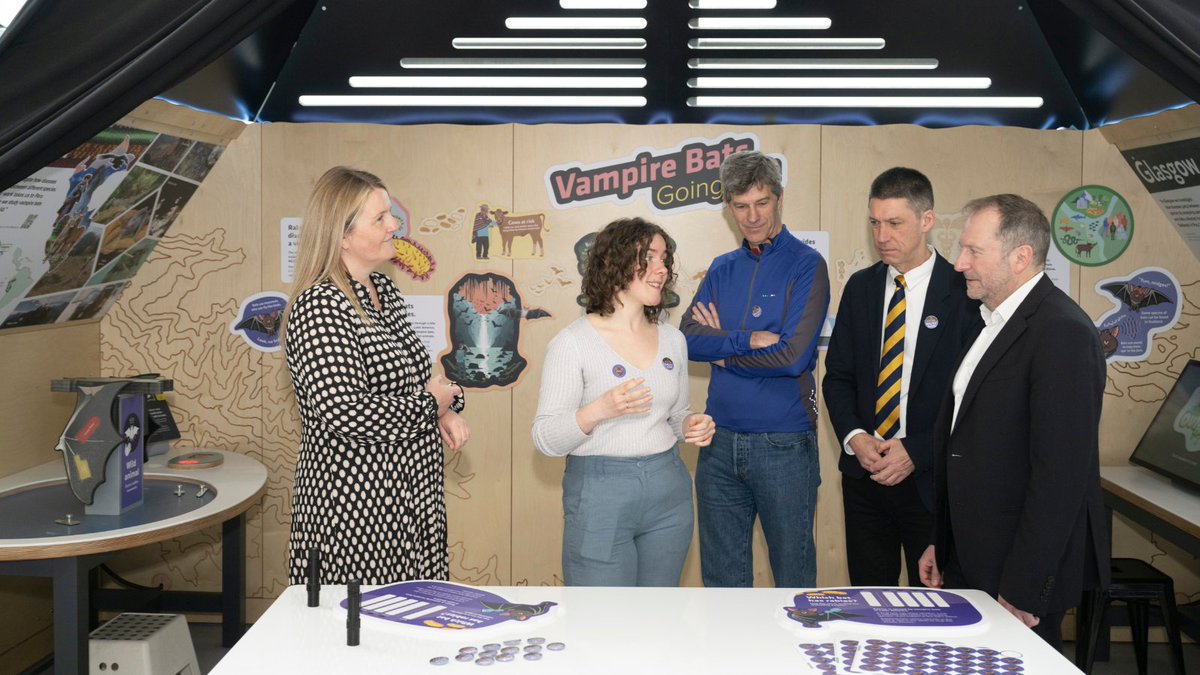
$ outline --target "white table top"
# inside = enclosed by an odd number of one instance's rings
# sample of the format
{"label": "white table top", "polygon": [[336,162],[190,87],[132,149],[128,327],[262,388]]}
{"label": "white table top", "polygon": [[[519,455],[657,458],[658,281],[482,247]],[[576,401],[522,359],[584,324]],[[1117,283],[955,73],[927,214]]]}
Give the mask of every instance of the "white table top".
{"label": "white table top", "polygon": [[[790,605],[795,591],[783,589],[489,587],[485,589],[514,602],[533,604],[547,600],[559,603],[556,614],[477,632],[429,630],[429,636],[416,633],[423,629],[399,626],[366,615],[361,618],[361,645],[346,646],[346,613],[339,605],[346,596],[345,586],[324,586],[319,608],[307,608],[305,586],[289,587],[215,668],[214,675],[266,672],[291,673],[330,673],[405,672],[453,673],[476,672],[481,666],[452,659],[463,646],[537,637],[566,644],[564,651],[545,651],[543,660],[496,663],[485,667],[504,673],[596,673],[626,675],[645,673],[698,673],[808,672],[799,643],[878,638],[911,642],[939,640],[953,646],[982,647],[1017,653],[1024,662],[1024,673],[1061,675],[1081,672],[981,591],[954,591],[969,599],[984,616],[980,625],[951,630],[933,628],[918,634],[839,622],[839,628],[806,629],[785,617],[783,607]],[[431,665],[430,659],[440,656],[451,657],[448,665]]]}
{"label": "white table top", "polygon": [[[107,531],[36,538],[0,539],[0,561],[43,559],[108,552],[168,539],[224,521],[250,507],[266,491],[267,471],[261,463],[247,456],[223,450],[224,463],[212,469],[176,470],[165,467],[167,460],[177,455],[204,449],[179,447],[166,454],[153,457],[145,464],[144,473],[147,477],[166,477],[184,482],[199,481],[211,485],[216,493],[215,499],[203,506],[185,514],[136,526]],[[0,479],[0,494],[17,489],[25,489],[64,480],[66,470],[59,459]]]}
{"label": "white table top", "polygon": [[1200,497],[1195,493],[1177,486],[1168,478],[1143,467],[1142,466],[1104,466],[1100,468],[1101,481],[1104,489],[1133,503],[1195,537],[1200,538]]}

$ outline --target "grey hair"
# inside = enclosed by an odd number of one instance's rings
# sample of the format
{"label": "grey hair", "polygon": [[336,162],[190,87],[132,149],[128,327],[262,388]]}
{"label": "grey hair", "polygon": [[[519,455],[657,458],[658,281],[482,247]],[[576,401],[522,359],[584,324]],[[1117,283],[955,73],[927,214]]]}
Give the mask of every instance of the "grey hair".
{"label": "grey hair", "polygon": [[719,175],[723,190],[723,199],[727,204],[734,196],[739,195],[756,186],[762,186],[772,191],[777,198],[783,194],[783,180],[780,163],[776,160],[758,151],[747,150],[734,153],[728,156],[721,165]]}
{"label": "grey hair", "polygon": [[996,209],[1000,217],[1000,223],[996,234],[1002,243],[1005,255],[1021,245],[1029,245],[1033,252],[1033,264],[1043,268],[1050,244],[1050,226],[1047,218],[1040,208],[1030,200],[1015,194],[999,194],[973,200],[967,203],[963,210],[968,218],[980,211],[988,209]]}

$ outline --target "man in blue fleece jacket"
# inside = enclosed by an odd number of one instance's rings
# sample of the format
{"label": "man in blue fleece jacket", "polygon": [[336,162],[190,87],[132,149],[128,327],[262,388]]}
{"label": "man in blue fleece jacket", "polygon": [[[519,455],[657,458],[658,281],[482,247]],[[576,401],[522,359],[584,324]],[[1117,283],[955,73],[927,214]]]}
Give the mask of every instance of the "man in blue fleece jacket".
{"label": "man in blue fleece jacket", "polygon": [[711,445],[700,452],[696,474],[702,576],[705,586],[748,587],[753,585],[751,538],[756,515],[762,522],[775,584],[780,587],[814,587],[816,582],[813,515],[820,480],[816,436],[816,388],[814,376],[818,336],[830,301],[827,266],[820,254],[791,235],[781,222],[782,176],[778,161],[756,151],[732,153],[723,163],[720,172],[725,202],[743,238],[741,247],[714,260],[680,325],[688,344],[689,360],[712,363],[706,410],[718,427]]}

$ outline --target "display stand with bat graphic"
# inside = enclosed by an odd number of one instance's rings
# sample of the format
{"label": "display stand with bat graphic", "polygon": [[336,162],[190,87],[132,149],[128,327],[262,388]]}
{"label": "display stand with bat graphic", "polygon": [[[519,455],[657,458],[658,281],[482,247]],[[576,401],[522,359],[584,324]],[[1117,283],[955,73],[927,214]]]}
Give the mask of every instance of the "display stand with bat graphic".
{"label": "display stand with bat graphic", "polygon": [[150,377],[133,378],[74,378],[51,381],[51,392],[75,392],[77,396],[76,407],[63,432],[56,447],[63,455],[67,478],[74,496],[85,506],[86,515],[119,515],[141,504],[143,496],[143,449],[146,424],[144,404],[145,394],[157,395],[173,389],[173,381]]}

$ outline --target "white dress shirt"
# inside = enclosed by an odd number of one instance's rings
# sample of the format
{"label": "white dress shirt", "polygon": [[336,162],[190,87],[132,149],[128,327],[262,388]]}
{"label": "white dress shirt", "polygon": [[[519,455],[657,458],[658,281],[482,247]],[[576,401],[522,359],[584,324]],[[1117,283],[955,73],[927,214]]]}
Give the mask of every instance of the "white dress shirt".
{"label": "white dress shirt", "polygon": [[984,305],[980,304],[980,310],[985,326],[968,351],[955,375],[952,386],[955,402],[951,431],[956,423],[963,396],[974,372],[983,356],[1007,321],[1028,295],[1036,284],[1044,276],[1044,272],[1040,272],[1019,287],[994,310],[990,310]]}
{"label": "white dress shirt", "polygon": [[[931,255],[922,263],[903,275],[906,283],[905,302],[905,331],[899,405],[900,416],[897,431],[893,437],[897,439],[906,437],[906,409],[912,370],[911,365],[914,362],[918,332],[924,318],[923,311],[935,260],[935,250],[931,247],[927,247]],[[901,274],[896,268],[889,266],[884,291],[883,311],[880,316],[880,326],[884,325],[889,304],[896,288],[895,279]],[[846,435],[843,441],[844,452],[853,455],[849,442],[858,433],[869,433],[882,440],[879,434],[861,429],[854,429]],[[884,337],[881,330],[880,343],[875,358],[878,362],[882,351]]]}

